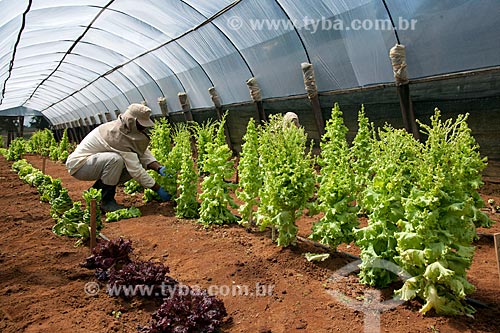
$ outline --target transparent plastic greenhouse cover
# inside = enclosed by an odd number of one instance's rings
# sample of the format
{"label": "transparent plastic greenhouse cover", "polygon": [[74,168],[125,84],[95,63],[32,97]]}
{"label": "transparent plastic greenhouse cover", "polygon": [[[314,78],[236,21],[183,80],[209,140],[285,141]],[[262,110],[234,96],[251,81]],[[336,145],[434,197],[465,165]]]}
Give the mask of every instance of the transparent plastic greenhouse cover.
{"label": "transparent plastic greenhouse cover", "polygon": [[169,111],[181,111],[177,93],[187,92],[192,109],[213,107],[208,89],[215,86],[224,105],[251,101],[246,81],[255,76],[264,99],[305,94],[301,63],[307,62],[314,65],[319,92],[333,91],[392,82],[394,78],[388,52],[397,42],[406,46],[410,79],[496,66],[500,65],[500,36],[497,25],[500,12],[500,0],[462,0],[446,1],[424,0],[202,0],[0,0],[0,113],[22,107],[40,111],[55,125],[85,120],[105,121],[103,115],[108,112],[114,119],[117,110],[122,112],[130,103],[146,101],[155,114],[161,114],[157,99],[165,96]]}

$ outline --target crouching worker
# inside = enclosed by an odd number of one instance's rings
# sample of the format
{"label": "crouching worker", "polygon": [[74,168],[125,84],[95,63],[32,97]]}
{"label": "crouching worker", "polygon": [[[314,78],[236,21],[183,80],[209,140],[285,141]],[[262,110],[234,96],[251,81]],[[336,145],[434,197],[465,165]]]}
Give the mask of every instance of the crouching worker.
{"label": "crouching worker", "polygon": [[67,159],[66,166],[71,176],[84,181],[96,181],[92,188],[102,189],[102,198],[101,209],[106,212],[114,211],[124,208],[115,201],[116,186],[125,182],[132,178],[139,182],[144,188],[149,188],[155,191],[163,201],[171,200],[171,195],[163,188],[147,173],[146,169],[154,170],[165,177],[164,169],[147,148],[150,140],[146,130],[155,124],[150,118],[151,109],[141,104],[131,104],[126,111],[115,120],[101,125],[96,128],[87,135]]}

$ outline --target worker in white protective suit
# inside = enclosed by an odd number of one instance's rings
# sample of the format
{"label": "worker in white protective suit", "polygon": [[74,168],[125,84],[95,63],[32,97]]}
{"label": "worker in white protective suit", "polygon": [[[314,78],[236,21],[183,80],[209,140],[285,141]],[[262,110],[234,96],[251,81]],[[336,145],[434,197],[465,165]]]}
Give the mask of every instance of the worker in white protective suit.
{"label": "worker in white protective suit", "polygon": [[155,191],[163,201],[171,200],[171,195],[163,188],[147,173],[146,169],[154,170],[165,177],[165,170],[147,148],[150,141],[147,131],[150,127],[154,126],[154,122],[150,119],[151,109],[141,104],[131,104],[126,111],[115,120],[101,125],[96,128],[87,135],[67,159],[66,166],[71,176],[77,179],[86,181],[95,180],[93,188],[102,189],[102,197],[101,210],[109,212],[124,208],[116,202],[115,197],[117,185],[133,178],[145,188],[149,188]]}
{"label": "worker in white protective suit", "polygon": [[288,112],[284,115],[283,120],[283,128],[286,128],[292,125],[292,123],[295,127],[299,128],[300,126],[298,117],[296,113],[292,112]]}

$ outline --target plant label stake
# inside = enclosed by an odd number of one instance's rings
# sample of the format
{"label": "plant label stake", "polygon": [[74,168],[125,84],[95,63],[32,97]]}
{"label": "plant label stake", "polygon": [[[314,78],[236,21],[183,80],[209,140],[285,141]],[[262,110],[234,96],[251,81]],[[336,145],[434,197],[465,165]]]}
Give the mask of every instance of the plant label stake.
{"label": "plant label stake", "polygon": [[96,246],[96,201],[97,200],[93,199],[90,202],[90,249],[92,253],[92,249]]}
{"label": "plant label stake", "polygon": [[500,233],[496,233],[495,235],[494,233],[494,241],[496,256],[497,261],[497,265],[499,272],[499,279],[500,277]]}

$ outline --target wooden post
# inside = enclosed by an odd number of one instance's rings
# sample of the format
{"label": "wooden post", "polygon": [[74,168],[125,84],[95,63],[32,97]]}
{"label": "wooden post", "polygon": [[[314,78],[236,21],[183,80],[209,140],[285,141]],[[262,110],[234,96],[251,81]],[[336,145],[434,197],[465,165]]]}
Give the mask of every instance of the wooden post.
{"label": "wooden post", "polygon": [[164,97],[160,97],[159,99],[158,97],[158,102],[160,109],[162,113],[162,116],[166,118],[171,125],[172,125],[172,121],[170,118],[170,113],[168,108],[167,99]]}
{"label": "wooden post", "polygon": [[87,134],[87,129],[84,121],[81,117],[78,121],[79,126],[81,135],[82,135],[82,139],[83,137],[84,139]]}
{"label": "wooden post", "polygon": [[46,161],[47,157],[45,156],[43,156],[42,159],[42,170],[41,170],[43,174],[45,174],[46,166]]}
{"label": "wooden post", "polygon": [[11,129],[9,128],[7,132],[7,141],[6,146],[9,147],[13,139],[12,136],[13,133]]}
{"label": "wooden post", "polygon": [[406,59],[406,53],[405,46],[397,43],[390,51],[389,55],[391,60],[392,65],[397,88],[397,92],[399,99],[403,123],[407,132],[412,134],[418,141],[420,138],[420,134],[417,125],[410,93]]}
{"label": "wooden post", "polygon": [[66,124],[65,122],[63,126],[67,129],[68,137],[69,141],[72,142],[76,142],[75,134],[74,133],[71,127],[70,128],[70,123],[67,122]]}
{"label": "wooden post", "polygon": [[97,121],[98,118],[95,117],[97,117],[95,114],[94,116],[90,116],[91,126],[91,130],[95,129],[98,126]]}
{"label": "wooden post", "polygon": [[303,73],[305,86],[312,108],[320,140],[323,137],[324,133],[325,124],[321,110],[321,106],[320,104],[317,85],[316,85],[314,69],[313,65],[309,63],[302,63],[301,66]]}
{"label": "wooden post", "polygon": [[96,201],[97,200],[93,199],[90,202],[90,249],[92,253],[92,249],[96,246],[96,227],[97,229],[96,220]]}
{"label": "wooden post", "polygon": [[267,121],[267,119],[264,108],[262,99],[261,90],[255,77],[249,79],[246,83],[250,91],[250,95],[256,106],[257,111],[259,119],[259,122],[262,126],[263,123]]}
{"label": "wooden post", "polygon": [[56,140],[57,141],[59,142],[61,139],[62,135],[61,134],[61,130],[60,132],[59,127],[60,126],[56,125],[50,128],[53,133]]}
{"label": "wooden post", "polygon": [[494,233],[494,244],[496,256],[498,270],[499,272],[499,279],[500,277],[500,233],[496,233],[495,235]]}
{"label": "wooden post", "polygon": [[192,115],[190,103],[188,98],[187,93],[183,92],[179,93],[178,94],[179,102],[180,102],[185,118],[186,122],[193,121],[193,117]]}
{"label": "wooden post", "polygon": [[86,117],[84,120],[86,128],[85,133],[86,131],[86,135],[87,135],[91,132],[93,128],[92,127],[92,123],[90,119],[91,118]]}
{"label": "wooden post", "polygon": [[72,122],[73,129],[74,129],[77,141],[77,143],[81,142],[83,139],[83,134],[82,134],[80,126],[77,120]]}
{"label": "wooden post", "polygon": [[[223,119],[224,115],[222,108],[222,104],[219,96],[214,86],[208,89],[208,90],[211,96],[211,98],[214,104],[218,119],[220,121]],[[224,130],[225,134],[226,142],[228,146],[233,152],[234,154],[234,149],[232,143],[229,130],[229,127],[226,120],[224,124]]]}
{"label": "wooden post", "polygon": [[104,113],[106,121],[109,122],[113,121],[113,119],[111,115],[111,113],[107,112],[105,112],[105,115]]}
{"label": "wooden post", "polygon": [[20,116],[18,117],[19,123],[19,137],[24,137],[24,116]]}

